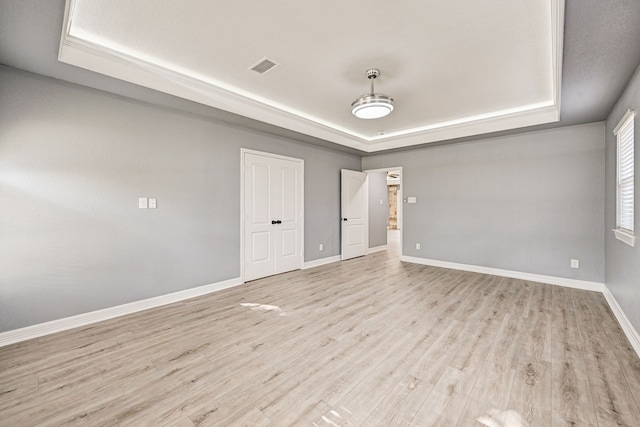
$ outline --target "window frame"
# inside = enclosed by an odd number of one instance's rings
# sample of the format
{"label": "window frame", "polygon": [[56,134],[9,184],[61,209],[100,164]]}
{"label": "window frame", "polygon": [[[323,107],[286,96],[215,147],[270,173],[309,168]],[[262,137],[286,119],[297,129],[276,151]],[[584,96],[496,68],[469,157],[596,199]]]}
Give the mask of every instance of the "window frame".
{"label": "window frame", "polygon": [[[635,247],[635,205],[635,181],[635,152],[635,111],[631,108],[625,114],[613,131],[616,138],[616,228],[612,230],[616,238],[632,247]],[[625,142],[620,137],[628,132],[631,126],[631,148],[632,154],[629,160],[632,173],[630,178],[632,190],[631,201],[631,218],[622,219],[622,211],[629,206],[622,206],[623,200],[621,196],[621,189],[625,185],[624,180],[628,186],[629,177],[621,178],[621,172],[625,166],[628,168],[629,164],[621,165],[622,156],[622,152],[629,147],[621,145]],[[631,228],[624,227],[623,225],[629,222],[630,219]]]}

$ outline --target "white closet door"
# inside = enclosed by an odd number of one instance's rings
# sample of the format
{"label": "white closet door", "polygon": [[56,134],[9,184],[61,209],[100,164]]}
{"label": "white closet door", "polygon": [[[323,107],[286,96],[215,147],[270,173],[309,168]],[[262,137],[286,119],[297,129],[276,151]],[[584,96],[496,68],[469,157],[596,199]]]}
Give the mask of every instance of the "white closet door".
{"label": "white closet door", "polygon": [[244,152],[244,280],[246,281],[301,268],[302,263],[302,165],[299,161]]}
{"label": "white closet door", "polygon": [[276,272],[281,273],[301,268],[301,242],[301,197],[300,178],[301,170],[299,162],[284,160],[279,160],[278,165],[274,172],[279,176],[274,180],[278,188],[276,192],[278,202],[277,217],[281,224],[277,224],[275,231],[275,242]]}
{"label": "white closet door", "polygon": [[244,246],[244,265],[245,269],[244,280],[252,280],[257,278],[275,274],[275,259],[273,248],[275,242],[274,227],[271,223],[272,219],[272,166],[266,158],[245,152],[244,177],[244,207],[245,211]]}

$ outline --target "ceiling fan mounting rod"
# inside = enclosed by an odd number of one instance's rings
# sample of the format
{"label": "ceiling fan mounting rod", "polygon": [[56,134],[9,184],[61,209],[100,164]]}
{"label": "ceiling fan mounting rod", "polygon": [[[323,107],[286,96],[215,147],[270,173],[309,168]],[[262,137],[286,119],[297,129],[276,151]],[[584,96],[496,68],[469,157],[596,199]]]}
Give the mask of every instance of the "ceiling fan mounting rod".
{"label": "ceiling fan mounting rod", "polygon": [[367,70],[366,74],[368,79],[370,79],[371,83],[371,89],[370,93],[373,94],[375,93],[374,88],[374,81],[380,74],[380,73],[379,69],[373,68]]}

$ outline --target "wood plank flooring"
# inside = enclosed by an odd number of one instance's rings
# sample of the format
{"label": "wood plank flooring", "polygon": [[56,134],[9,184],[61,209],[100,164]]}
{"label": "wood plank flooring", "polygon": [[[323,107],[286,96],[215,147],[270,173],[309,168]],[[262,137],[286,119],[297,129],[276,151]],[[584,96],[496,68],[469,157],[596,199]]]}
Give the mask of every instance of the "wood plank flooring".
{"label": "wood plank flooring", "polygon": [[0,348],[0,426],[290,426],[499,426],[503,427],[564,426],[640,426],[640,363],[601,294],[518,280],[399,262],[394,249],[352,260],[257,280],[236,288],[34,340]]}

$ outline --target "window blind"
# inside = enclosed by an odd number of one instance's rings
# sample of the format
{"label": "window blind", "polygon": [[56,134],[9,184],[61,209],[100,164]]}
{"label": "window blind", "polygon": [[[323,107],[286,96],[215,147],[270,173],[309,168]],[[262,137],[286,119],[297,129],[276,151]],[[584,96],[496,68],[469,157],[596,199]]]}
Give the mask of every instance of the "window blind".
{"label": "window blind", "polygon": [[618,162],[617,173],[617,227],[633,234],[634,228],[634,114],[631,110],[616,129]]}

